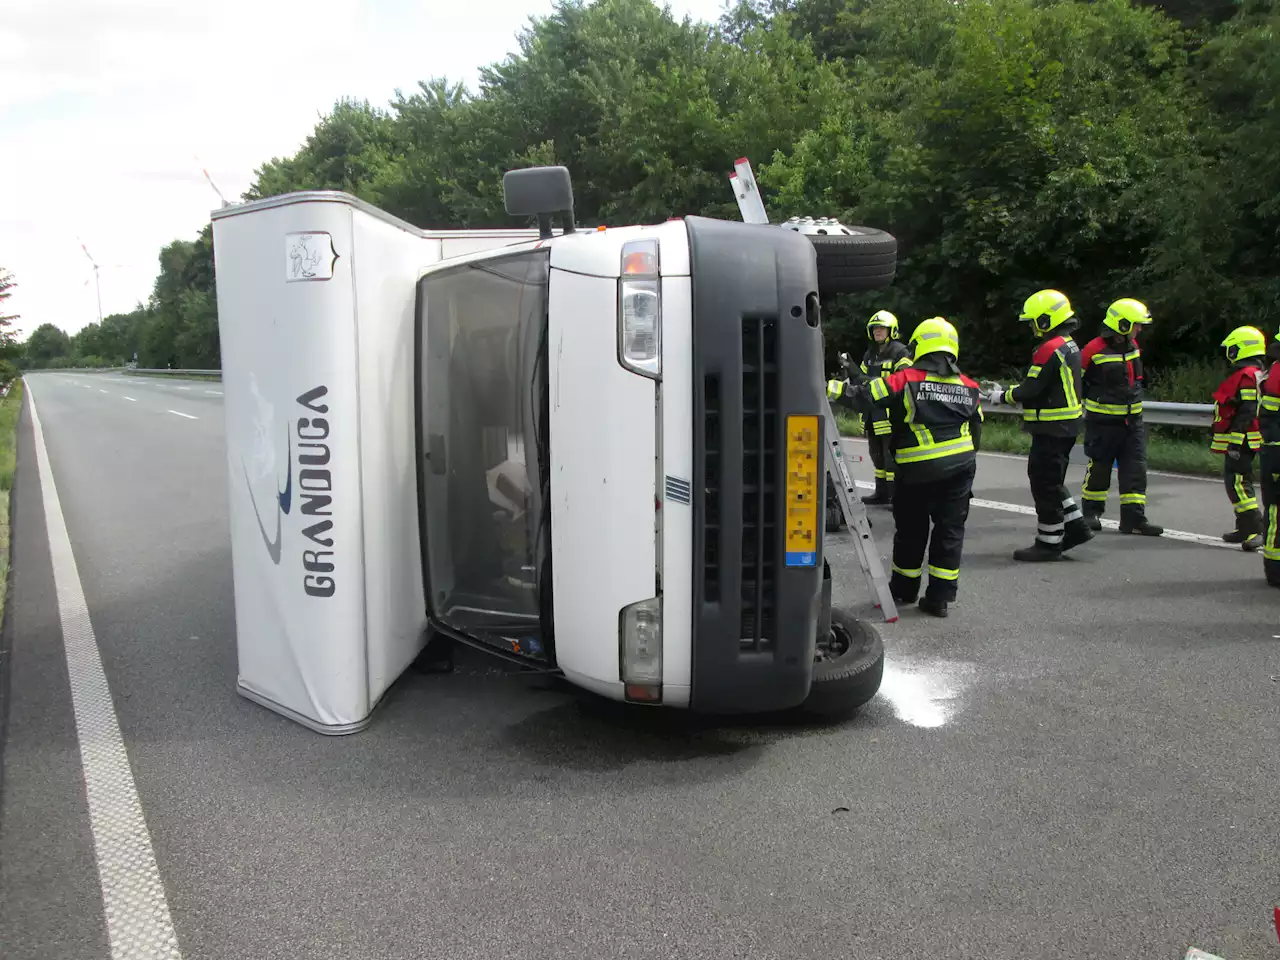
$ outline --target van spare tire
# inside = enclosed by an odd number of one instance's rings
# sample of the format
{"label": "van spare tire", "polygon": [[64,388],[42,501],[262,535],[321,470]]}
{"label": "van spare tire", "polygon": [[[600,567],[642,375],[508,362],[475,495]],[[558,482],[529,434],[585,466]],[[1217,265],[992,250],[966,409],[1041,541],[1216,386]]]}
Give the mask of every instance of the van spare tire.
{"label": "van spare tire", "polygon": [[828,637],[819,639],[815,653],[814,671],[809,695],[799,708],[805,713],[831,720],[846,719],[876,695],[882,683],[884,666],[884,642],[872,624],[858,619],[846,610],[831,608],[831,629]]}
{"label": "van spare tire", "polygon": [[896,273],[897,257],[897,242],[894,236],[878,228],[845,225],[834,219],[793,218],[781,226],[807,235],[815,250],[820,296],[883,289],[891,284]]}

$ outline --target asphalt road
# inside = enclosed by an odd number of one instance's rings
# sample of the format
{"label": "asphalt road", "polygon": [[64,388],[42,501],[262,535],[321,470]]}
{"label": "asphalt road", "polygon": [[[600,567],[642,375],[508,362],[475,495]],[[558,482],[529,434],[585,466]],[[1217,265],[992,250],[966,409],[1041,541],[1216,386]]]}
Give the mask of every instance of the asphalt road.
{"label": "asphalt road", "polygon": [[[763,958],[1180,957],[1193,945],[1231,960],[1280,957],[1272,911],[1280,902],[1280,592],[1264,585],[1259,557],[1211,544],[1231,520],[1220,484],[1153,475],[1150,516],[1205,542],[1138,539],[1106,530],[1060,565],[1020,566],[1009,555],[1035,531],[1022,460],[984,455],[968,530],[959,601],[946,622],[909,610],[883,630],[890,659],[882,692],[855,721],[829,728],[700,721],[680,714],[625,710],[469,657],[451,677],[407,673],[364,734],[326,739],[237,696],[220,385],[52,373],[29,376],[82,584],[182,955],[187,958]],[[15,504],[11,698],[0,815],[0,953],[8,960],[110,957],[28,412],[22,419]],[[830,541],[841,601],[866,609],[867,596],[846,538]],[[892,538],[888,512],[871,508],[882,554]]]}

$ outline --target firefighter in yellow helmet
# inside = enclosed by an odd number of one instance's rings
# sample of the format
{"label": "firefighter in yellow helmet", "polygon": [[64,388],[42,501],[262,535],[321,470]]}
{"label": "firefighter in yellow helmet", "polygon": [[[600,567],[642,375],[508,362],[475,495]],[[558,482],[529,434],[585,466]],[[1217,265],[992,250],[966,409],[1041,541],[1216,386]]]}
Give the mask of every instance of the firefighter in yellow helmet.
{"label": "firefighter in yellow helmet", "polygon": [[1272,362],[1267,375],[1260,386],[1258,420],[1262,446],[1259,456],[1260,484],[1266,522],[1263,543],[1264,571],[1267,582],[1272,586],[1280,587],[1280,330],[1267,349],[1267,357]]}
{"label": "firefighter in yellow helmet", "polygon": [[1109,490],[1113,463],[1118,466],[1121,533],[1160,536],[1164,530],[1146,518],[1147,456],[1147,437],[1142,413],[1144,374],[1140,347],[1135,340],[1139,329],[1153,320],[1146,305],[1132,298],[1121,298],[1109,306],[1100,335],[1085,345],[1081,353],[1085,427],[1084,451],[1089,459],[1081,494],[1083,514],[1091,530],[1100,530]]}
{"label": "firefighter in yellow helmet", "polygon": [[[960,372],[958,335],[953,325],[939,316],[920,322],[908,343],[914,359],[910,366],[883,377],[870,378],[855,386],[839,380],[828,381],[828,395],[832,400],[856,408],[867,406],[887,411],[891,427],[891,442],[898,466],[893,501],[895,527],[890,593],[900,604],[918,602],[921,610],[939,618],[947,616],[949,603],[956,599],[963,543],[982,424],[979,385]],[[924,595],[919,597],[927,545],[929,580]]]}
{"label": "firefighter in yellow helmet", "polygon": [[1246,551],[1255,551],[1262,543],[1262,521],[1253,485],[1253,462],[1262,442],[1258,419],[1258,390],[1264,376],[1266,347],[1264,334],[1255,327],[1241,326],[1231,331],[1221,344],[1232,367],[1231,373],[1222,381],[1213,395],[1215,403],[1211,451],[1224,456],[1224,483],[1236,517],[1235,529],[1222,536],[1227,543],[1240,543]]}
{"label": "firefighter in yellow helmet", "polygon": [[[894,372],[912,365],[911,351],[899,340],[899,322],[895,315],[886,310],[880,310],[867,322],[867,335],[870,343],[860,365],[860,372],[865,378],[877,377],[886,378]],[[871,406],[863,415],[863,423],[875,472],[876,487],[873,493],[862,498],[865,504],[891,504],[893,495],[896,469],[890,435],[891,428],[888,410]]]}
{"label": "firefighter in yellow helmet", "polygon": [[1032,436],[1027,468],[1029,482],[1037,514],[1037,534],[1032,546],[1015,550],[1015,560],[1031,562],[1060,560],[1065,551],[1094,537],[1065,484],[1070,455],[1078,437],[1083,411],[1081,400],[1082,372],[1080,351],[1072,336],[1078,324],[1067,296],[1059,291],[1045,288],[1026,299],[1019,320],[1029,323],[1041,341],[1033,353],[1032,362],[1022,382],[1006,389],[992,383],[986,398],[992,403],[1021,404],[1024,430]]}

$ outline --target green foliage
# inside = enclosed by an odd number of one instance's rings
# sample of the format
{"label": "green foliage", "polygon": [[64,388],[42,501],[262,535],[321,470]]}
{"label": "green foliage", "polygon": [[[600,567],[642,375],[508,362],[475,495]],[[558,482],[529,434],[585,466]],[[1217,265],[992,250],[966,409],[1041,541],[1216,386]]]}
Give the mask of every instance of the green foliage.
{"label": "green foliage", "polygon": [[0,362],[8,363],[18,358],[22,352],[12,328],[13,321],[20,319],[18,314],[5,314],[5,303],[12,295],[12,291],[18,285],[12,274],[0,266]]}
{"label": "green foliage", "polygon": [[[1229,328],[1247,320],[1275,333],[1280,317],[1280,117],[1274,93],[1280,86],[1280,0],[1096,0],[1088,4],[1064,0],[741,0],[713,24],[677,20],[650,0],[560,0],[550,16],[532,19],[511,56],[482,70],[478,91],[432,76],[383,108],[340,99],[294,155],[265,162],[245,200],[305,189],[343,189],[423,227],[510,226],[500,194],[502,172],[522,165],[564,163],[574,176],[576,215],[584,225],[651,222],[686,214],[738,217],[726,177],[736,156],[751,156],[775,222],[794,214],[830,215],[891,230],[901,243],[897,280],[889,289],[823,304],[831,366],[838,350],[863,351],[865,317],[884,306],[898,314],[907,333],[922,318],[941,313],[958,323],[964,367],[1008,380],[1024,370],[1034,342],[1015,320],[1024,297],[1045,285],[1067,291],[1081,318],[1080,336],[1092,336],[1109,301],[1135,295],[1152,307],[1157,325],[1144,343],[1156,396],[1204,402],[1217,381],[1218,342]],[[215,367],[219,361],[212,243],[208,226],[197,238],[166,246],[149,303],[81,332],[60,351],[47,334],[27,362],[125,362],[136,352],[141,366]]]}

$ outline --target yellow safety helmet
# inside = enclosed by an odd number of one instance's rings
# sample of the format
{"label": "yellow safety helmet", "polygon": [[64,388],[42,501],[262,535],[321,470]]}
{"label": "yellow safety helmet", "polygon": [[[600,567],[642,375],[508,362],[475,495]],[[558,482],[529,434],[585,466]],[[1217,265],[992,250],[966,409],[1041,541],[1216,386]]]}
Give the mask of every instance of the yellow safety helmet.
{"label": "yellow safety helmet", "polygon": [[1054,289],[1042,289],[1029,297],[1025,302],[1019,320],[1026,322],[1030,322],[1037,333],[1044,334],[1054,329],[1074,316],[1074,312],[1066,295]]}
{"label": "yellow safety helmet", "polygon": [[922,321],[914,330],[908,345],[913,351],[913,360],[917,361],[926,355],[938,352],[945,352],[958,359],[959,350],[958,335],[954,326],[942,317],[934,317]]}
{"label": "yellow safety helmet", "polygon": [[899,335],[899,322],[896,316],[888,310],[880,310],[871,317],[866,326],[867,338],[873,339],[872,329],[877,326],[888,328],[890,339],[897,339]]}
{"label": "yellow safety helmet", "polygon": [[1235,327],[1219,345],[1225,348],[1227,359],[1232,362],[1257,356],[1262,356],[1266,353],[1265,337],[1258,328],[1250,326]]}
{"label": "yellow safety helmet", "polygon": [[1132,332],[1135,326],[1148,324],[1152,322],[1152,318],[1146,305],[1140,301],[1130,298],[1122,298],[1111,304],[1103,321],[1104,325],[1122,336],[1126,336]]}

